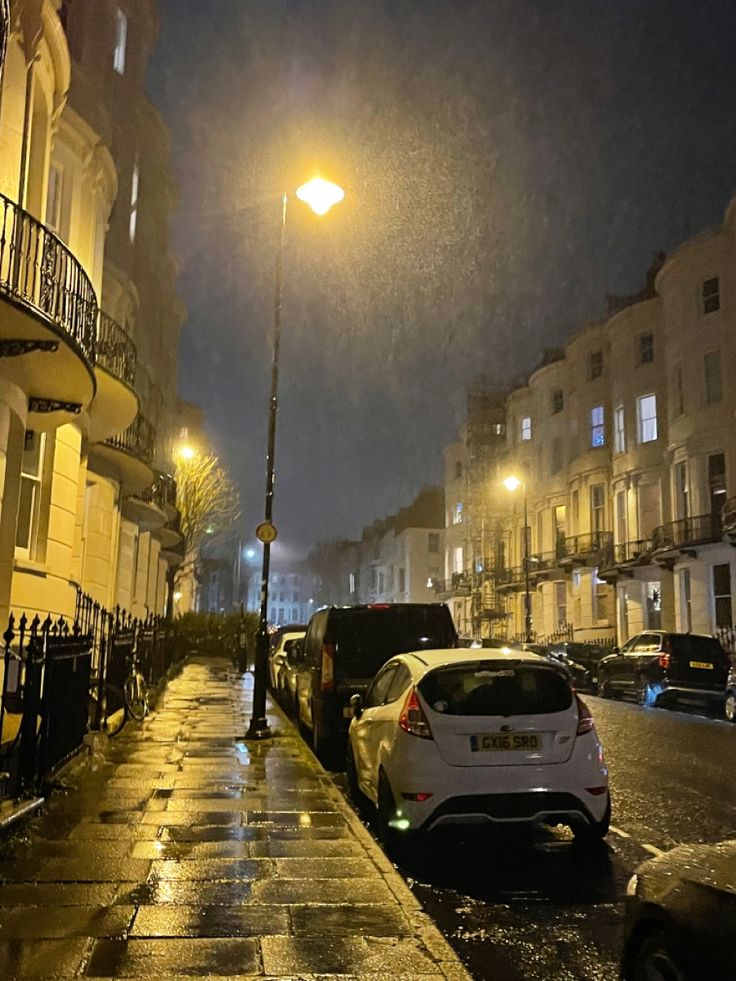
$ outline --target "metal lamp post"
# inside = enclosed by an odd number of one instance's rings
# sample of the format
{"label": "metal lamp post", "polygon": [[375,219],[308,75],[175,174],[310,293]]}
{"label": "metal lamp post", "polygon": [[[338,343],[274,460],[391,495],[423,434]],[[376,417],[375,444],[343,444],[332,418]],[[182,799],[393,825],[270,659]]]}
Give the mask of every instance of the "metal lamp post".
{"label": "metal lamp post", "polygon": [[[271,544],[276,538],[277,532],[272,520],[275,467],[276,424],[278,405],[278,384],[281,325],[283,263],[285,247],[288,193],[284,192],[281,199],[281,223],[276,265],[273,316],[273,343],[267,443],[264,521],[259,525],[256,534],[263,545],[259,624],[257,634],[252,715],[245,739],[265,739],[271,736],[266,716],[266,689],[269,647],[268,622],[268,604]],[[344,191],[335,184],[320,178],[314,178],[296,190],[296,197],[310,206],[315,213],[321,216],[344,198]]]}
{"label": "metal lamp post", "polygon": [[524,548],[523,559],[525,590],[524,602],[525,614],[525,641],[529,644],[532,640],[531,601],[529,571],[529,537],[528,514],[528,499],[526,482],[515,476],[508,476],[503,482],[506,489],[512,492],[521,487],[523,492],[523,520]]}

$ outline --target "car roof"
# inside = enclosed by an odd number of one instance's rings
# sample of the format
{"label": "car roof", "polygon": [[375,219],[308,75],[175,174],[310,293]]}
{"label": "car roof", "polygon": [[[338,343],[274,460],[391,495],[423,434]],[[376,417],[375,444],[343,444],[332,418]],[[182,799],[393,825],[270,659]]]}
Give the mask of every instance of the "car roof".
{"label": "car roof", "polygon": [[669,631],[658,629],[643,629],[636,634],[631,635],[632,638],[646,634],[651,634],[672,637],[691,637],[701,639],[716,639],[713,635],[707,634],[676,631]]}
{"label": "car roof", "polygon": [[460,662],[466,663],[475,661],[482,662],[496,661],[500,664],[521,661],[539,665],[550,666],[550,662],[540,654],[515,648],[456,648],[421,650],[398,656],[413,659],[424,665],[429,669],[443,665]]}

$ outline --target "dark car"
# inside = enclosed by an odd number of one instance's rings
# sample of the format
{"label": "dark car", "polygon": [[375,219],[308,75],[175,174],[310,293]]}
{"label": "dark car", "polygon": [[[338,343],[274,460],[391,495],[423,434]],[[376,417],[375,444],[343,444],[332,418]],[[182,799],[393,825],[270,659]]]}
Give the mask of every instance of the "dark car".
{"label": "dark car", "polygon": [[632,696],[642,705],[671,705],[680,702],[722,705],[729,669],[729,659],[719,641],[712,636],[659,631],[648,631],[631,638],[624,646],[602,660],[598,669],[598,694],[604,697]]}
{"label": "dark car", "polygon": [[591,691],[595,689],[599,664],[611,652],[611,648],[602,646],[596,643],[570,642],[565,641],[551,644],[549,648],[549,654],[553,656],[578,665],[587,673],[586,688]]}
{"label": "dark car", "polygon": [[731,666],[727,680],[724,703],[724,713],[727,720],[736,724],[736,666]]}
{"label": "dark car", "polygon": [[443,604],[371,604],[351,607],[332,607],[316,612],[310,620],[304,640],[304,654],[296,672],[295,714],[300,729],[305,736],[310,736],[317,755],[325,762],[336,765],[344,760],[347,733],[352,715],[350,699],[353,694],[365,692],[374,676],[386,661],[397,654],[426,649],[456,647],[457,635],[448,607]]}
{"label": "dark car", "polygon": [[564,652],[549,650],[542,655],[560,665],[565,669],[575,690],[580,691],[589,691],[593,689],[590,670],[583,665],[573,660]]}
{"label": "dark car", "polygon": [[736,977],[736,840],[712,845],[683,845],[641,865],[629,884],[626,917],[625,938],[621,969],[621,981],[648,981],[653,978],[677,981],[733,981]]}

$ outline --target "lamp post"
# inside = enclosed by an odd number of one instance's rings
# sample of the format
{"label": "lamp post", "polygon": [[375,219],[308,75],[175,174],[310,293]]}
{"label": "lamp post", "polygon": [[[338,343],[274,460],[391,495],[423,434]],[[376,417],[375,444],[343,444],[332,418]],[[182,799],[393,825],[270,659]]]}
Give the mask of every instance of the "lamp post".
{"label": "lamp post", "polygon": [[[279,244],[276,263],[273,317],[273,343],[267,443],[264,520],[257,533],[262,543],[262,568],[259,625],[257,634],[252,715],[245,739],[265,739],[271,736],[266,716],[266,682],[268,670],[269,639],[268,634],[268,603],[270,564],[270,546],[277,536],[272,521],[274,487],[276,422],[278,406],[278,384],[281,325],[283,262],[285,249],[287,209],[289,194],[284,192],[281,199],[281,218]],[[344,191],[334,183],[316,177],[296,189],[296,197],[308,205],[318,215],[322,216],[344,198]]]}
{"label": "lamp post", "polygon": [[525,614],[524,623],[525,641],[529,644],[532,640],[531,599],[529,573],[529,538],[527,486],[525,481],[516,476],[512,475],[504,479],[503,484],[512,493],[521,487],[523,492],[523,520],[524,550],[523,559],[525,588],[524,605]]}

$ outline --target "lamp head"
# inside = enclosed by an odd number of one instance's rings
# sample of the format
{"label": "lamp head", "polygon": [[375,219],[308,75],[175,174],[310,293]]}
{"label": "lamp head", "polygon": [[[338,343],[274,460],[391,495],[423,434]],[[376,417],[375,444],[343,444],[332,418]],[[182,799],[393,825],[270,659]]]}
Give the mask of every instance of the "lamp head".
{"label": "lamp head", "polygon": [[345,196],[344,190],[337,185],[321,178],[315,177],[297,189],[296,194],[299,199],[309,205],[315,213],[321,216],[325,214],[336,204],[343,200]]}
{"label": "lamp head", "polygon": [[503,480],[503,485],[508,491],[513,492],[517,490],[522,484],[521,479],[514,475],[510,475]]}

